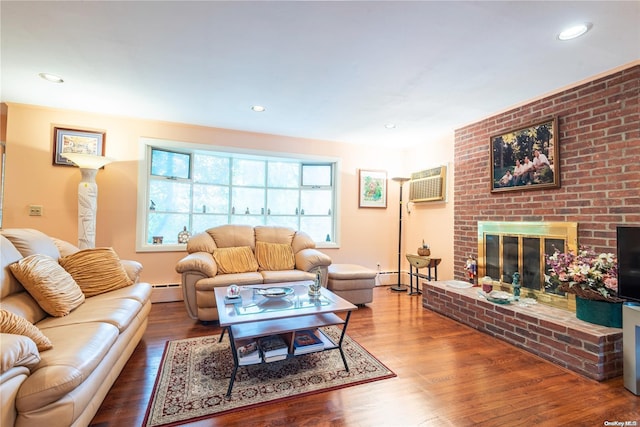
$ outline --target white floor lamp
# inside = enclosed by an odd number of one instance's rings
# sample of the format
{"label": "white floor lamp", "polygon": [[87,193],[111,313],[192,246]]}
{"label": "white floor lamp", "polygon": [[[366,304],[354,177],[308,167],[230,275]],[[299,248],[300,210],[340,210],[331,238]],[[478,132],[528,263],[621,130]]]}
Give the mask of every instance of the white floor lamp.
{"label": "white floor lamp", "polygon": [[410,179],[409,178],[403,177],[395,177],[391,180],[398,182],[400,186],[399,193],[400,191],[399,200],[399,224],[398,247],[398,282],[396,286],[391,287],[391,290],[397,292],[407,292],[407,287],[401,283],[401,266],[402,234],[402,217],[403,205],[402,201],[403,195],[403,184]]}
{"label": "white floor lamp", "polygon": [[105,165],[115,160],[102,156],[76,153],[62,153],[61,156],[66,158],[80,168],[81,174],[81,180],[78,186],[78,247],[82,249],[95,248],[97,200],[98,189],[95,179],[98,170]]}

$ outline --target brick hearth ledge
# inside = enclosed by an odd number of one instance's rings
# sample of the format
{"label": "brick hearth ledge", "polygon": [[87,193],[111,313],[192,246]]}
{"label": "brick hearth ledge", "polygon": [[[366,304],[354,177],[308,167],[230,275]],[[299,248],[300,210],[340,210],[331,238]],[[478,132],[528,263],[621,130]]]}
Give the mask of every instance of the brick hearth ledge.
{"label": "brick hearth ledge", "polygon": [[622,329],[605,327],[581,321],[575,317],[575,313],[541,304],[525,306],[514,303],[503,305],[491,303],[478,295],[479,287],[461,289],[446,285],[454,281],[439,281],[437,282],[423,282],[423,307],[436,312],[523,349],[563,367],[595,380],[601,381],[622,375],[623,363],[622,338]]}

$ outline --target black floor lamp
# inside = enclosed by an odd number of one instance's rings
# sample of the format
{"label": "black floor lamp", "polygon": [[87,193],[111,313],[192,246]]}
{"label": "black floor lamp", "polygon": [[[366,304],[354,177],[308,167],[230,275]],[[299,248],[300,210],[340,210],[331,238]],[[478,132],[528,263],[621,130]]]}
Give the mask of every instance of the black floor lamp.
{"label": "black floor lamp", "polygon": [[395,177],[391,180],[398,182],[400,186],[399,205],[399,224],[398,247],[398,280],[397,285],[391,287],[391,290],[397,292],[407,292],[407,287],[401,283],[401,260],[402,238],[402,208],[403,184],[410,179],[409,178],[401,177]]}

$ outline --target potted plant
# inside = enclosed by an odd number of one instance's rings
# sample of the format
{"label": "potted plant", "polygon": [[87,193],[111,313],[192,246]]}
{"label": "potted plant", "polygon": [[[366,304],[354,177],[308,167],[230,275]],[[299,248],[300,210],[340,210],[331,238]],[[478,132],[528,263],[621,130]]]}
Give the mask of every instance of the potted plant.
{"label": "potted plant", "polygon": [[621,309],[623,300],[617,297],[617,257],[611,253],[602,253],[598,254],[588,247],[581,246],[576,254],[572,251],[565,253],[556,250],[552,256],[547,255],[545,260],[549,270],[548,286],[554,286],[561,292],[576,294],[576,315],[579,319],[606,326],[621,327]]}

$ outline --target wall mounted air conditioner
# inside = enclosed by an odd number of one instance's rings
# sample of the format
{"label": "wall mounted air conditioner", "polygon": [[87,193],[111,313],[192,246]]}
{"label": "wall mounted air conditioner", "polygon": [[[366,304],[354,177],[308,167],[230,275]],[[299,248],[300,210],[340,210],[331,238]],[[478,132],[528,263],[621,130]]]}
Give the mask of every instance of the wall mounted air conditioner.
{"label": "wall mounted air conditioner", "polygon": [[441,166],[416,172],[411,174],[409,201],[415,203],[429,202],[436,201],[441,201],[445,200],[446,192],[446,166]]}

